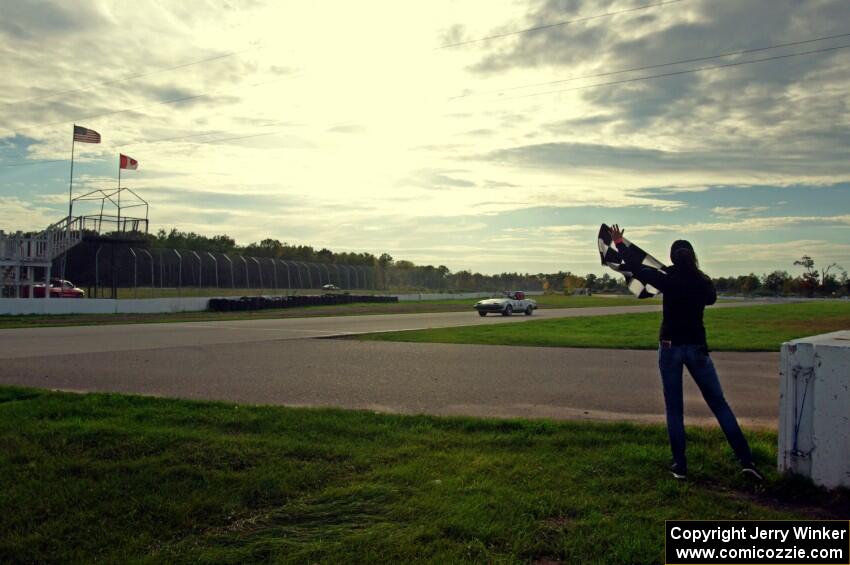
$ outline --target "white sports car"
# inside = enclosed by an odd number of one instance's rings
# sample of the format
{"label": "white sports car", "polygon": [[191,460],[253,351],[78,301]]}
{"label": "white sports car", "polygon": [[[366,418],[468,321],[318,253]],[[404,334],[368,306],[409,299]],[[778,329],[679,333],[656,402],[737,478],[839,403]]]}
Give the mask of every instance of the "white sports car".
{"label": "white sports car", "polygon": [[520,291],[509,291],[503,293],[501,296],[479,301],[474,306],[480,316],[485,316],[489,313],[499,313],[504,316],[509,316],[516,312],[522,312],[528,316],[532,315],[534,310],[538,307],[536,301],[525,298],[524,292]]}

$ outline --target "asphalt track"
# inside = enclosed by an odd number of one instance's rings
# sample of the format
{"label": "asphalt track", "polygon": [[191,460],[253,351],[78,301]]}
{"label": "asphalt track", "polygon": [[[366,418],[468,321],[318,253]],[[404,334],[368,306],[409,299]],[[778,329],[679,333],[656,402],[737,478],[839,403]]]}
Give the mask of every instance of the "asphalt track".
{"label": "asphalt track", "polygon": [[[524,316],[479,318],[474,312],[121,325],[0,330],[0,383],[75,391],[103,391],[247,403],[298,406],[333,406],[389,412],[506,417],[541,417],[561,419],[609,419],[648,422],[663,421],[663,406],[655,351],[397,343],[315,338],[379,331],[478,324],[519,323],[535,319],[655,311],[658,306],[631,306],[627,307],[541,310],[530,318]],[[778,353],[713,353],[727,397],[740,419],[750,425],[775,428],[778,411]],[[685,389],[688,423],[707,423],[713,420],[689,378]]]}

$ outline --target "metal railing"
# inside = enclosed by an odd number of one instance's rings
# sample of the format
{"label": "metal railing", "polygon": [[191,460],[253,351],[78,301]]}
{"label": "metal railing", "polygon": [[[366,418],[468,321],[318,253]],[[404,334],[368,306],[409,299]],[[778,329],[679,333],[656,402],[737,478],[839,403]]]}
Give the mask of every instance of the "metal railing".
{"label": "metal railing", "polygon": [[26,234],[19,232],[10,235],[0,231],[0,260],[12,262],[42,262],[49,261],[55,257],[53,251],[55,243],[51,232],[45,231],[38,234]]}

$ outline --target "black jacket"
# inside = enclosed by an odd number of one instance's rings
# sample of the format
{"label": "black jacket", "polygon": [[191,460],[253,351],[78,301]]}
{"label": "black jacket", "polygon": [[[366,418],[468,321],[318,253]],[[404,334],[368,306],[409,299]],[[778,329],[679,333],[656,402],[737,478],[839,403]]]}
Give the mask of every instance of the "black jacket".
{"label": "black jacket", "polygon": [[703,323],[703,314],[705,306],[714,304],[717,298],[715,287],[710,279],[698,273],[688,271],[675,266],[667,267],[662,271],[642,266],[637,263],[630,264],[626,246],[619,246],[620,251],[625,253],[624,258],[627,266],[634,274],[635,278],[646,284],[652,285],[663,293],[663,316],[660,332],[660,340],[669,340],[674,345],[698,345],[707,346],[705,329]]}

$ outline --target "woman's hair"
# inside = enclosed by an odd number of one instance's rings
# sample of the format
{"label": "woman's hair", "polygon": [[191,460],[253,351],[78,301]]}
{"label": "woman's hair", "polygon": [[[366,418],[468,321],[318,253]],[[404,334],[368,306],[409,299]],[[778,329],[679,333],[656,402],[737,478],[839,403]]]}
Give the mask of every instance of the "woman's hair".
{"label": "woman's hair", "polygon": [[673,264],[684,271],[693,273],[698,275],[705,279],[709,278],[705,273],[701,271],[697,257],[692,245],[686,240],[677,240],[672,244],[670,252],[670,257]]}

